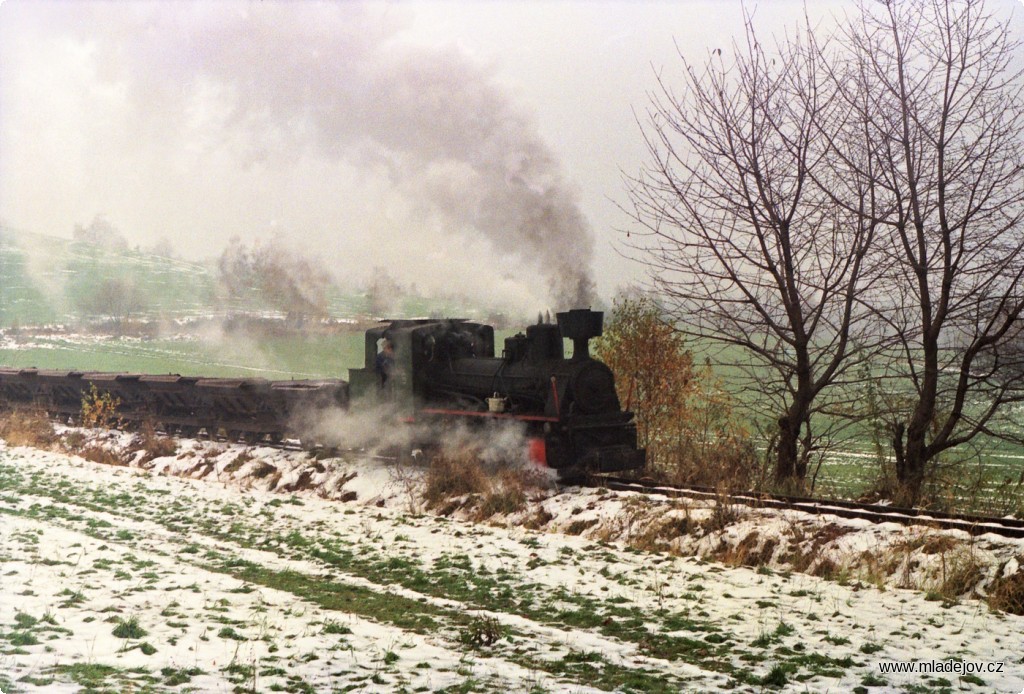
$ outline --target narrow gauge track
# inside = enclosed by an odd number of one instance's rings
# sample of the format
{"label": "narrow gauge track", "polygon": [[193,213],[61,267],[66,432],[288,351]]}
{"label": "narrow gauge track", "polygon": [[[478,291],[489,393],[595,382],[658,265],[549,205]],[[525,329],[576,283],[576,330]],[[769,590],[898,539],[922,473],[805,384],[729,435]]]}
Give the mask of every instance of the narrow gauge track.
{"label": "narrow gauge track", "polygon": [[[860,503],[844,500],[827,500],[754,492],[738,492],[724,495],[730,501],[758,508],[770,508],[801,511],[818,515],[829,514],[844,518],[864,519],[874,523],[894,522],[904,525],[921,525],[934,528],[963,530],[974,537],[988,533],[1011,538],[1024,538],[1024,519],[999,518]],[[596,476],[590,484],[618,491],[632,491],[647,494],[657,494],[675,498],[721,499],[724,494],[710,487],[662,484],[647,480],[635,480],[614,476]]]}

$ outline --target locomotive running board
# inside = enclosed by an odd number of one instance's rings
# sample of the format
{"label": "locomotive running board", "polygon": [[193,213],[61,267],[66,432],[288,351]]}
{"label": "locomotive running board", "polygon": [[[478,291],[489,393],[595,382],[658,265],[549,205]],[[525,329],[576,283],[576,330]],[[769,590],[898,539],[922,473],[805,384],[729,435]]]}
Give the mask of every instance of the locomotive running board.
{"label": "locomotive running board", "polygon": [[557,422],[559,421],[558,417],[545,416],[539,415],[520,415],[509,413],[498,413],[464,410],[455,410],[435,408],[424,408],[419,410],[420,414],[473,417],[495,419],[510,419],[520,421]]}

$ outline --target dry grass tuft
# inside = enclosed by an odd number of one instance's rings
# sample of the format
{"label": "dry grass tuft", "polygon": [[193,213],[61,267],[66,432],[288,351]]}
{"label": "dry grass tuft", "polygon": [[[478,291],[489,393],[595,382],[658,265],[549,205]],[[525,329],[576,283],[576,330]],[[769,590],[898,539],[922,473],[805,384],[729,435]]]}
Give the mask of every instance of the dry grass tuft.
{"label": "dry grass tuft", "polygon": [[780,560],[787,563],[793,571],[810,574],[815,576],[829,578],[835,575],[839,570],[838,565],[832,560],[824,555],[824,551],[827,546],[839,538],[849,533],[854,532],[854,528],[835,524],[826,524],[813,529],[813,533],[808,536],[802,528],[794,528],[794,542],[797,546]]}
{"label": "dry grass tuft", "polygon": [[255,479],[261,479],[267,477],[273,473],[280,474],[275,466],[264,461],[260,461],[255,466],[250,473],[248,477]]}
{"label": "dry grass tuft", "polygon": [[101,464],[115,466],[127,466],[128,462],[118,453],[100,445],[96,444],[90,444],[78,452],[78,455],[87,460]]}
{"label": "dry grass tuft", "polygon": [[717,558],[725,564],[734,566],[761,567],[769,564],[779,543],[777,539],[769,537],[761,538],[758,531],[753,531],[735,545],[725,544],[717,554]]}
{"label": "dry grass tuft", "polygon": [[489,487],[478,510],[478,519],[490,518],[496,515],[510,515],[526,510],[530,493],[547,488],[550,484],[550,480],[542,470],[530,467],[515,466],[501,469],[489,481]]}
{"label": "dry grass tuft", "polygon": [[947,600],[956,600],[973,592],[976,587],[984,577],[984,572],[974,553],[967,549],[961,548],[960,550],[949,554],[942,553],[941,576],[937,591],[940,596]]}
{"label": "dry grass tuft", "polygon": [[159,435],[153,422],[147,420],[142,422],[138,432],[133,439],[125,455],[145,451],[138,461],[139,465],[144,467],[157,458],[175,456],[178,451],[178,443],[173,438]]}
{"label": "dry grass tuft", "polygon": [[538,506],[532,515],[527,520],[523,522],[523,527],[533,530],[539,530],[546,527],[555,517],[542,506]]}
{"label": "dry grass tuft", "polygon": [[988,587],[988,604],[992,609],[1017,615],[1024,615],[1024,570],[1019,570],[1012,574],[996,578]]}
{"label": "dry grass tuft", "polygon": [[887,551],[864,550],[856,556],[857,574],[859,578],[879,588],[883,588],[889,578],[895,571],[900,562],[900,558]]}
{"label": "dry grass tuft", "polygon": [[599,520],[595,518],[590,519],[582,519],[574,521],[568,525],[564,532],[569,535],[580,535],[594,526],[598,525]]}
{"label": "dry grass tuft", "polygon": [[208,458],[201,458],[182,472],[182,476],[186,476],[195,479],[201,479],[212,473],[216,467],[216,461]]}
{"label": "dry grass tuft", "polygon": [[689,509],[685,507],[683,515],[672,514],[662,518],[653,520],[646,528],[630,541],[630,546],[643,551],[670,551],[672,547],[672,541],[683,535],[690,533],[695,528],[689,514]]}
{"label": "dry grass tuft", "polygon": [[483,493],[489,490],[489,484],[482,468],[476,451],[471,449],[463,449],[453,452],[439,452],[432,459],[426,474],[423,496],[429,508],[435,508],[450,498]]}
{"label": "dry grass tuft", "polygon": [[526,494],[521,487],[500,485],[487,492],[479,506],[477,515],[480,520],[490,518],[496,515],[510,515],[523,510],[527,502]]}
{"label": "dry grass tuft", "polygon": [[840,573],[840,568],[835,561],[828,557],[821,557],[813,565],[807,573],[813,576],[831,580],[837,577]]}
{"label": "dry grass tuft", "polygon": [[57,439],[52,422],[48,419],[45,412],[35,409],[17,409],[4,413],[0,418],[0,437],[13,446],[47,447]]}
{"label": "dry grass tuft", "polygon": [[300,473],[296,479],[282,484],[279,483],[274,489],[275,492],[291,492],[306,491],[314,488],[313,478],[316,473],[315,468],[306,468]]}
{"label": "dry grass tuft", "polygon": [[224,467],[223,472],[230,474],[236,472],[244,465],[253,459],[253,457],[249,449],[246,449],[241,452],[230,462]]}
{"label": "dry grass tuft", "polygon": [[946,535],[935,534],[933,535],[927,535],[922,538],[920,546],[921,552],[925,554],[944,554],[948,552],[958,545],[961,542],[952,536]]}
{"label": "dry grass tuft", "polygon": [[733,502],[726,493],[722,492],[717,496],[710,516],[694,526],[705,534],[709,534],[720,531],[743,519],[747,513],[748,508],[741,504]]}

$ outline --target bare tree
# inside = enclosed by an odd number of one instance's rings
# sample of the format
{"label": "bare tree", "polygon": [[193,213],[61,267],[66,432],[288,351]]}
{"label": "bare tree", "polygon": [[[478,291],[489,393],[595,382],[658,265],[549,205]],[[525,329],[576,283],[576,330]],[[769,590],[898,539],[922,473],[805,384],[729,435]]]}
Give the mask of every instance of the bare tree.
{"label": "bare tree", "polygon": [[80,224],[75,224],[73,232],[73,239],[79,242],[116,250],[124,250],[128,249],[128,243],[123,234],[102,214],[96,214],[88,226]]}
{"label": "bare tree", "polygon": [[400,284],[396,281],[387,269],[382,266],[374,266],[366,291],[369,309],[372,315],[380,317],[385,317],[392,311],[396,309],[398,302],[404,291]]}
{"label": "bare tree", "polygon": [[89,313],[106,317],[110,320],[118,334],[122,332],[125,324],[129,322],[133,315],[145,309],[146,305],[146,300],[142,292],[134,282],[120,278],[109,278],[101,281],[94,289],[79,300],[79,305],[81,309]]}
{"label": "bare tree", "polygon": [[[861,7],[859,16],[844,26],[840,39],[848,65],[835,71],[838,98],[859,128],[837,136],[847,157],[837,160],[844,182],[869,194],[875,205],[858,213],[881,229],[871,262],[887,271],[868,299],[900,346],[885,364],[885,373],[903,379],[912,395],[904,409],[891,412],[891,431],[897,478],[908,501],[917,501],[926,475],[941,453],[985,435],[1009,435],[997,422],[1007,405],[1024,399],[1024,371],[1010,341],[1018,333],[1024,301],[1024,108],[1020,44],[1007,21],[996,18],[982,0],[889,0]],[[852,210],[848,189],[837,193],[836,201]]]}
{"label": "bare tree", "polygon": [[661,76],[643,129],[651,163],[630,181],[631,213],[640,226],[629,242],[649,268],[656,288],[665,296],[682,331],[740,350],[753,387],[765,396],[775,431],[775,476],[780,483],[802,484],[823,432],[812,429],[813,416],[839,406],[846,390],[834,388],[874,339],[868,333],[867,312],[856,300],[867,280],[865,259],[875,227],[854,209],[839,207],[831,201],[832,172],[828,163],[836,143],[827,134],[841,127],[847,114],[835,100],[836,87],[822,62],[828,51],[808,31],[779,43],[770,55],[759,42],[748,17],[744,42],[732,45],[731,55],[715,50],[701,69],[685,62],[684,91],[678,96]]}
{"label": "bare tree", "polygon": [[250,249],[237,237],[233,237],[219,258],[218,265],[220,282],[231,299],[238,301],[254,301],[261,305],[285,312],[289,322],[300,325],[308,318],[321,318],[327,314],[327,291],[332,283],[329,273],[314,261],[297,255],[277,241],[266,243],[254,242]]}

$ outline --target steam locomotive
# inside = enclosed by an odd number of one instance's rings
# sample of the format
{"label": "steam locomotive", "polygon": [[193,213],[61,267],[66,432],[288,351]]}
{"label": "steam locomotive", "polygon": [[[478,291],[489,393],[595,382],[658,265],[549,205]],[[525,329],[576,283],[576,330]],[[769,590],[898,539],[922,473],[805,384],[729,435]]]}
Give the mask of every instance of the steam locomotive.
{"label": "steam locomotive", "polygon": [[[531,458],[558,471],[561,477],[574,477],[587,472],[609,472],[643,468],[646,451],[638,448],[633,413],[621,410],[611,369],[589,355],[589,340],[602,334],[603,313],[580,309],[557,314],[557,324],[541,322],[505,340],[501,356],[496,356],[493,326],[459,319],[390,321],[365,332],[365,366],[349,370],[349,382],[337,379],[279,381],[181,376],[0,368],[0,407],[38,406],[57,418],[74,420],[81,415],[83,399],[108,394],[119,401],[118,415],[127,424],[151,421],[166,432],[192,437],[202,433],[242,441],[277,441],[300,434],[297,423],[323,408],[369,408],[383,403],[404,422],[435,424],[454,421],[471,424],[517,421],[526,430]],[[384,373],[379,356],[385,343],[394,349]],[[564,355],[564,337],[574,342],[570,359]]]}

